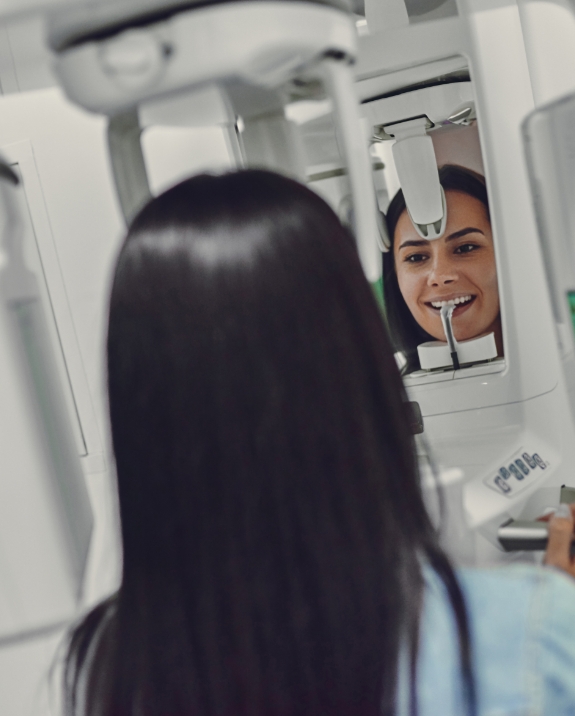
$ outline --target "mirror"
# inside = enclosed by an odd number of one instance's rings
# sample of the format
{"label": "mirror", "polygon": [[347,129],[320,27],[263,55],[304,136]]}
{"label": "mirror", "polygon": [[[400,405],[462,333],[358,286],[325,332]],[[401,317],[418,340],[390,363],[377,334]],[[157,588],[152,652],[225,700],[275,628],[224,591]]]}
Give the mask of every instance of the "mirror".
{"label": "mirror", "polygon": [[[372,153],[381,159],[389,200],[384,209],[392,245],[391,250],[384,255],[383,288],[386,317],[399,364],[404,374],[434,371],[444,372],[502,358],[504,354],[502,334],[495,246],[489,211],[489,203],[477,123],[469,111],[461,124],[446,123],[427,132],[433,143],[440,184],[445,198],[445,229],[439,238],[425,239],[414,225],[399,180],[393,150],[393,141],[383,138],[372,146]],[[450,326],[455,344],[448,343]]]}

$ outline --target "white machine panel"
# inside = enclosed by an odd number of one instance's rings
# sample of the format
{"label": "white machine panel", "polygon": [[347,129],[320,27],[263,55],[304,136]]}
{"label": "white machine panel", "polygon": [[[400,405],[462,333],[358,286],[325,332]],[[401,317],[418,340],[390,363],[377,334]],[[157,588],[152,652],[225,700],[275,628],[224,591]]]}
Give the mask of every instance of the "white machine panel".
{"label": "white machine panel", "polygon": [[34,254],[24,250],[25,238],[32,239],[21,216],[22,198],[10,175],[11,170],[4,163],[0,180],[0,231],[2,239],[0,258],[0,358],[0,460],[3,478],[0,482],[0,643],[54,627],[74,617],[78,606],[92,529],[92,515],[76,442],[70,424],[70,412],[64,397],[52,339],[46,319],[46,310],[37,278],[27,265],[26,257]]}
{"label": "white machine panel", "polygon": [[543,255],[556,321],[567,329],[560,332],[564,353],[573,353],[575,346],[572,329],[573,303],[572,295],[575,290],[575,206],[573,199],[575,188],[575,95],[570,95],[538,109],[527,118],[523,127],[524,137]]}

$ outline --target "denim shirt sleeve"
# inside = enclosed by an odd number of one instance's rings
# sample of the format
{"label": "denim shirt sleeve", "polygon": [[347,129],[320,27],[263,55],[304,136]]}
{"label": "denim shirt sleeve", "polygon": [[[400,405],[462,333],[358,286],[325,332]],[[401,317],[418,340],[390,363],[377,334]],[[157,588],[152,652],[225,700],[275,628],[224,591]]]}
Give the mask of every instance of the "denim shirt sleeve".
{"label": "denim shirt sleeve", "polygon": [[541,675],[541,693],[533,696],[538,698],[542,714],[575,714],[575,580],[565,575],[549,571],[549,574],[541,588],[539,640],[542,646],[534,655],[534,670]]}
{"label": "denim shirt sleeve", "polygon": [[[575,580],[549,570],[527,566],[489,570],[460,570],[458,576],[468,607],[479,716],[575,716]],[[438,577],[426,571],[426,594],[422,618],[417,691],[420,716],[462,716],[465,712],[462,695],[457,635],[452,612],[442,584]],[[400,679],[398,714],[408,713],[405,680]]]}

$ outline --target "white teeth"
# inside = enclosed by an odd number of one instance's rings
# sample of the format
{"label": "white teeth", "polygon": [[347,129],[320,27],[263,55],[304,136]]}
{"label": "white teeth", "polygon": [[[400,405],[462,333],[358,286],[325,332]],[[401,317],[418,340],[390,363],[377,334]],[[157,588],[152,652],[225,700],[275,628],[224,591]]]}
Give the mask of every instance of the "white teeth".
{"label": "white teeth", "polygon": [[431,305],[435,308],[441,308],[446,305],[451,306],[449,305],[454,305],[463,304],[471,300],[473,296],[469,295],[467,296],[459,297],[447,301],[443,301],[431,302]]}

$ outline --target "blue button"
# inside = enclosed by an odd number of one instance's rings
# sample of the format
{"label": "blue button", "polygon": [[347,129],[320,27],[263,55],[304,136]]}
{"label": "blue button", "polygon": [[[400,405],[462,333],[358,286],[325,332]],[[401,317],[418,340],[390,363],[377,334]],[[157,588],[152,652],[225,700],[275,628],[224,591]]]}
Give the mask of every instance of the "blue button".
{"label": "blue button", "polygon": [[501,475],[497,475],[494,479],[494,484],[505,494],[509,493],[511,491],[511,487],[509,485]]}
{"label": "blue button", "polygon": [[545,461],[542,460],[538,454],[533,454],[533,460],[538,464],[541,469],[545,469],[546,465]]}
{"label": "blue button", "polygon": [[509,465],[509,471],[514,475],[517,480],[523,480],[524,476],[522,472],[520,471],[516,465],[512,463],[512,464]]}
{"label": "blue button", "polygon": [[517,459],[516,458],[515,463],[523,473],[525,475],[529,474],[529,469],[521,459]]}
{"label": "blue button", "polygon": [[506,467],[501,467],[499,470],[500,475],[505,479],[507,480],[510,476],[510,474],[509,469],[508,471]]}

